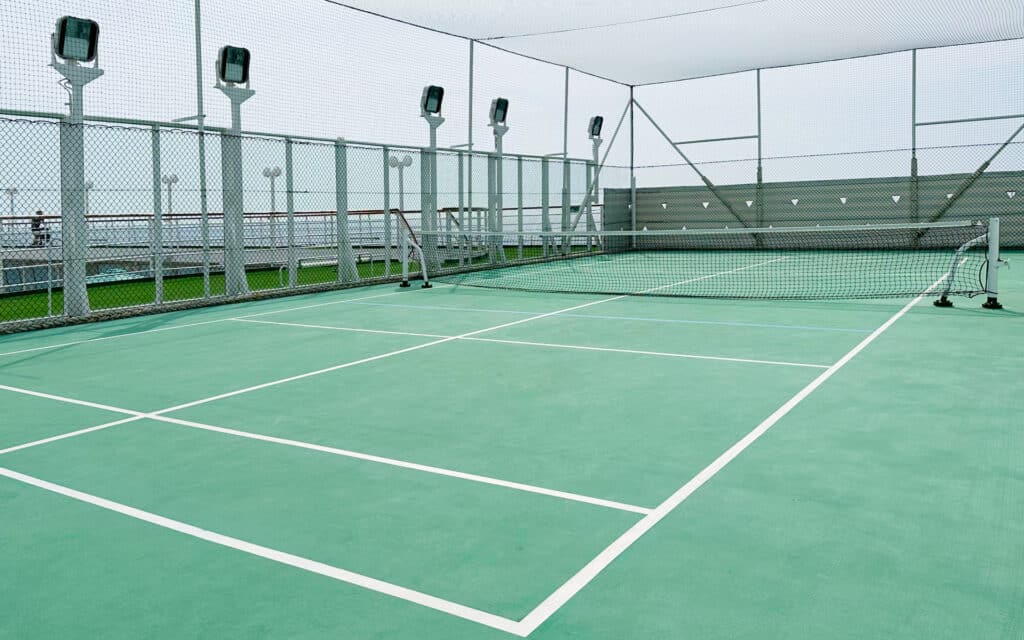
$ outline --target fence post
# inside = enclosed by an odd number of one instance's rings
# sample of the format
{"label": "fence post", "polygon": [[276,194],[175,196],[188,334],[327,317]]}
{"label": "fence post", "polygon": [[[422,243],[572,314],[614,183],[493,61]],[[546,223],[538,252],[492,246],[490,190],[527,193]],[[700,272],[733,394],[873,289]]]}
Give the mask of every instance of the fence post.
{"label": "fence post", "polygon": [[164,261],[161,178],[161,160],[160,127],[155,125],[151,129],[153,210],[151,221],[150,238],[155,292],[154,303],[158,305],[163,304],[164,298],[164,285],[163,281]]}
{"label": "fence post", "polygon": [[339,138],[335,143],[336,201],[336,228],[337,272],[338,282],[346,283],[359,281],[359,277],[349,236],[348,217],[347,149],[344,139]]}
{"label": "fence post", "polygon": [[391,258],[393,247],[391,211],[390,162],[390,148],[387,146],[383,146],[383,207],[385,263],[385,268],[384,277],[390,276],[391,272]]}
{"label": "fence post", "polygon": [[293,142],[291,138],[285,138],[285,168],[286,190],[287,222],[287,230],[288,246],[287,250],[288,272],[288,288],[294,288],[297,284],[297,260],[295,236],[294,176],[293,157]]}

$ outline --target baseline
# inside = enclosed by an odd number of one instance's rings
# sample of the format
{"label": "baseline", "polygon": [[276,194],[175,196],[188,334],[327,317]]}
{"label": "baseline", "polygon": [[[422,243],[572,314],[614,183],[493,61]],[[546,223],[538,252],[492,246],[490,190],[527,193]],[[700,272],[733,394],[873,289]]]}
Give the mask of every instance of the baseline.
{"label": "baseline", "polygon": [[0,476],[32,486],[195,538],[269,560],[397,598],[473,622],[515,635],[522,635],[518,622],[490,613],[401,586],[302,557],[208,530],[186,523],[14,471],[0,466]]}

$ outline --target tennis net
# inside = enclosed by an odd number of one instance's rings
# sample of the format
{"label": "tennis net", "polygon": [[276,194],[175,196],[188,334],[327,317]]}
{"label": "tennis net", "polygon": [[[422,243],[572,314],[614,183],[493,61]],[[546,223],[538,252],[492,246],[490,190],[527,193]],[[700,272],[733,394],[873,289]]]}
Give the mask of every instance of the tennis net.
{"label": "tennis net", "polygon": [[933,294],[937,297],[987,295],[995,299],[994,267],[998,265],[998,220],[989,221],[837,226],[662,230],[629,232],[527,232],[469,234],[428,232],[420,234],[431,276],[452,284],[525,291],[726,298],[811,299],[874,298]]}

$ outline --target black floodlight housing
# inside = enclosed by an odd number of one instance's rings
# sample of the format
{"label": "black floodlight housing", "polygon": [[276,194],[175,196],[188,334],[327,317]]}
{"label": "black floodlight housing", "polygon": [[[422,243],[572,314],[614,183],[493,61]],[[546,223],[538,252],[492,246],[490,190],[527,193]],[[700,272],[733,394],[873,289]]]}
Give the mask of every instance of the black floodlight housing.
{"label": "black floodlight housing", "polygon": [[506,121],[507,117],[509,102],[507,99],[501,98],[497,98],[492,101],[490,112],[491,123],[495,125],[504,125]]}
{"label": "black floodlight housing", "polygon": [[65,60],[79,62],[91,62],[96,58],[98,44],[99,26],[95,21],[68,16],[58,19],[55,40],[53,44],[55,56]]}
{"label": "black floodlight housing", "polygon": [[595,116],[591,118],[588,129],[590,138],[600,138],[604,120],[602,116]]}
{"label": "black floodlight housing", "polygon": [[432,84],[424,89],[422,100],[422,108],[425,113],[431,115],[439,115],[441,111],[444,95],[444,88]]}
{"label": "black floodlight housing", "polygon": [[220,49],[217,65],[218,78],[224,83],[241,84],[247,83],[249,79],[249,69],[251,56],[248,49],[239,47],[225,46]]}

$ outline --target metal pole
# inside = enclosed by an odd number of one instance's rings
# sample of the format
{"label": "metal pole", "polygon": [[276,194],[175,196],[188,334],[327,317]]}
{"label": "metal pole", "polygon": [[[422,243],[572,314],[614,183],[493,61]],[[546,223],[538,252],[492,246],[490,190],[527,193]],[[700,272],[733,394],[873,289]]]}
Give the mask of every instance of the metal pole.
{"label": "metal pole", "polygon": [[461,151],[457,151],[457,160],[458,176],[457,180],[458,194],[458,232],[457,241],[458,247],[459,265],[463,266],[465,263],[466,244],[465,239],[465,210],[464,177],[464,153]]}
{"label": "metal pole", "polygon": [[920,214],[919,201],[919,176],[918,159],[916,154],[917,148],[917,71],[917,51],[915,48],[912,52],[912,145],[910,197],[910,216],[911,222],[918,222]]}
{"label": "metal pole", "polygon": [[297,287],[297,258],[295,236],[294,176],[293,153],[293,142],[290,138],[285,140],[285,168],[286,190],[287,224],[287,236],[288,284],[289,288]]}
{"label": "metal pole", "polygon": [[[385,277],[389,276],[391,271],[392,234],[391,223],[391,192],[390,179],[391,161],[390,148],[387,146],[382,147],[383,155],[383,168],[384,172],[383,181],[383,212],[384,234],[384,247],[385,251],[384,262],[385,269],[384,274]],[[400,192],[402,179],[401,178],[402,168],[398,167],[399,174]],[[371,258],[371,272],[373,269],[373,261]],[[400,211],[403,207],[400,201],[399,207]]]}
{"label": "metal pole", "polygon": [[158,305],[163,303],[163,243],[162,220],[161,167],[160,134],[159,127],[154,126],[151,133],[152,137],[152,162],[153,212],[151,240],[152,244],[154,281],[155,291],[154,303]]}
{"label": "metal pole", "polygon": [[541,222],[542,230],[546,234],[542,238],[543,255],[547,257],[549,253],[549,248],[550,238],[546,233],[551,232],[550,217],[550,198],[549,175],[549,161],[546,157],[541,160]]}
{"label": "metal pole", "polygon": [[[561,231],[568,231],[571,217],[570,163],[568,155],[568,128],[569,106],[569,89],[570,71],[567,66],[564,71],[563,127],[562,176],[562,208]],[[562,236],[562,253],[569,253],[569,236]]]}
{"label": "metal pole", "polygon": [[474,139],[473,135],[474,111],[475,48],[475,40],[470,40],[469,58],[468,115],[468,134],[467,147],[468,151],[467,164],[467,203],[470,227],[472,226],[473,210],[473,161]]}
{"label": "metal pole", "polygon": [[205,135],[205,121],[202,62],[201,0],[195,0],[194,9],[195,49],[197,100],[197,115],[199,154],[200,208],[201,215],[200,219],[202,240],[202,261],[204,298],[209,298],[211,294],[210,271],[210,242],[208,208],[208,200]]}
{"label": "metal pole", "polygon": [[347,172],[347,147],[344,139],[338,139],[335,144],[336,227],[336,245],[338,262],[337,275],[339,282],[354,282],[359,279],[358,270],[356,266],[348,231],[348,195]]}
{"label": "metal pole", "polygon": [[[636,104],[634,94],[634,87],[630,85],[630,104],[629,109],[630,131],[630,201],[629,205],[630,211],[630,230],[635,232],[637,225],[637,197],[635,167],[635,108]],[[633,236],[631,244],[634,249],[636,245],[635,236]]]}
{"label": "metal pole", "polygon": [[760,228],[765,226],[764,194],[763,179],[762,110],[762,97],[761,70],[757,68],[756,75],[757,126],[757,149],[756,192],[755,196],[757,221],[756,226]]}
{"label": "metal pole", "polygon": [[524,236],[524,201],[523,178],[523,160],[522,156],[517,156],[517,230],[518,234],[517,251],[517,258],[523,260]]}

